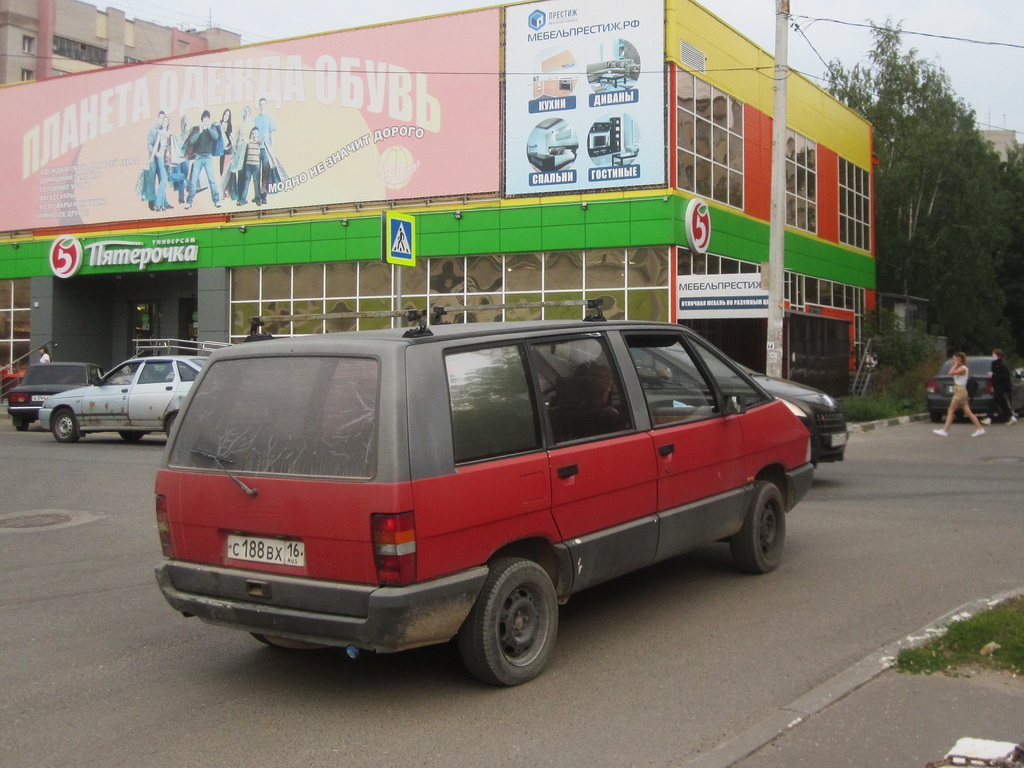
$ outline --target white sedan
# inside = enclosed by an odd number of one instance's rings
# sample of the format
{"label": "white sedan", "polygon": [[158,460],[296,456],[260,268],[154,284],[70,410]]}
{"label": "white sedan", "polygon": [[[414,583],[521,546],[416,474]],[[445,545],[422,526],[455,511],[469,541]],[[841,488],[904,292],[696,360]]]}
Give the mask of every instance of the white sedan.
{"label": "white sedan", "polygon": [[91,385],[66,391],[48,398],[38,413],[42,428],[50,430],[57,441],[66,443],[75,442],[84,434],[90,432],[117,431],[124,441],[135,442],[148,432],[161,431],[168,434],[182,403],[206,358],[182,356],[133,358],[115,367]]}

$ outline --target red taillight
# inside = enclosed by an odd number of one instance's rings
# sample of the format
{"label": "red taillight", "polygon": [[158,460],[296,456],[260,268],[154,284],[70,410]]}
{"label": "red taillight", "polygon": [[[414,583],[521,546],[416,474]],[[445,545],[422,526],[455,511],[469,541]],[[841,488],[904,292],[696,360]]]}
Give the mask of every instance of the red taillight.
{"label": "red taillight", "polygon": [[161,495],[157,495],[155,501],[157,526],[163,555],[168,558],[174,557],[173,556],[168,518],[168,510],[166,498]]}
{"label": "red taillight", "polygon": [[992,379],[985,379],[982,393],[991,395],[994,390],[994,383]]}
{"label": "red taillight", "polygon": [[10,393],[8,399],[9,403],[14,404],[14,403],[21,404],[30,402],[30,398],[31,396],[27,393]]}
{"label": "red taillight", "polygon": [[414,515],[411,511],[397,514],[375,514],[371,516],[372,536],[378,580],[381,585],[405,585],[413,583],[416,577],[416,540]]}
{"label": "red taillight", "polygon": [[926,387],[926,391],[931,394],[939,394],[940,390],[937,380],[932,379],[927,382]]}

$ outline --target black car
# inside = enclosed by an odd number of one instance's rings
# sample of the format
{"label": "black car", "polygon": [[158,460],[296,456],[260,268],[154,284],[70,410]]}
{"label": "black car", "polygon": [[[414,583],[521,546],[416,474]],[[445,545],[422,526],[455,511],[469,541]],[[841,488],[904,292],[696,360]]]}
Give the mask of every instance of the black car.
{"label": "black car", "polygon": [[19,385],[11,389],[8,395],[8,412],[17,431],[26,431],[31,423],[38,420],[38,411],[44,401],[50,396],[71,389],[87,385],[103,373],[102,369],[94,363],[77,362],[61,362],[59,363],[42,363],[31,365],[27,368]]}
{"label": "black car", "polygon": [[[970,409],[982,419],[992,406],[993,392],[993,385],[991,377],[991,366],[993,358],[989,356],[967,356],[966,362],[970,375],[977,383],[977,390],[970,398]],[[945,421],[953,390],[953,378],[949,373],[952,362],[951,357],[943,363],[938,371],[926,384],[927,407],[932,421],[936,423]],[[1024,381],[1019,371],[1012,371],[1011,378],[1010,402],[1013,412],[1017,414],[1024,414]],[[962,409],[957,409],[956,416],[963,416]]]}
{"label": "black car", "polygon": [[812,463],[816,466],[822,462],[843,461],[848,434],[845,414],[840,403],[825,392],[806,385],[785,379],[770,377],[765,374],[747,369],[751,376],[768,392],[786,403],[790,409],[804,424],[811,435]]}

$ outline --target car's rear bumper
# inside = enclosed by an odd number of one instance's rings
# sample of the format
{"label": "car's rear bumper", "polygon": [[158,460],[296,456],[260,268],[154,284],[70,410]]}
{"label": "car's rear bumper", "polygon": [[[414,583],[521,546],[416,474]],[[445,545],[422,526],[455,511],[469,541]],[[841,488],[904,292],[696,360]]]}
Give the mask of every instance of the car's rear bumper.
{"label": "car's rear bumper", "polygon": [[388,587],[332,582],[170,560],[156,568],[156,578],[165,598],[176,610],[214,624],[259,634],[335,646],[349,646],[381,652],[394,652],[425,645],[445,642],[455,636],[469,612],[489,571],[483,566],[407,587]]}

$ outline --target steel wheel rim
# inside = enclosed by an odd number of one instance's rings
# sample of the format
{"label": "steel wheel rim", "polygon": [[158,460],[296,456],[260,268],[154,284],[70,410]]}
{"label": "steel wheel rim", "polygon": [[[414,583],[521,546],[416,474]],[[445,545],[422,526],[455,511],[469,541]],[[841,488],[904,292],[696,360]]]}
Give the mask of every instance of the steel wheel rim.
{"label": "steel wheel rim", "polygon": [[546,630],[547,621],[543,618],[536,593],[526,585],[517,585],[506,597],[502,604],[497,626],[498,640],[503,654],[510,663],[516,665],[526,665],[536,657],[543,645],[542,641]]}

